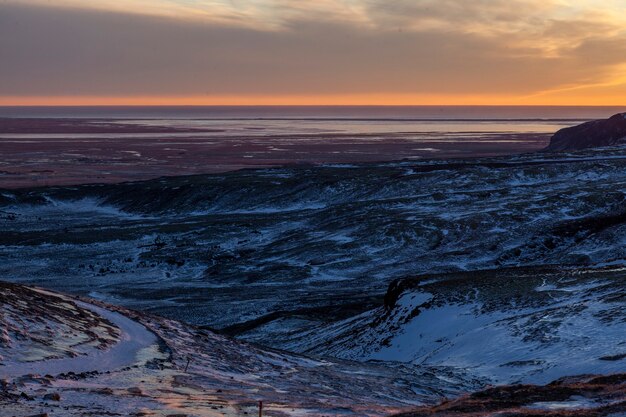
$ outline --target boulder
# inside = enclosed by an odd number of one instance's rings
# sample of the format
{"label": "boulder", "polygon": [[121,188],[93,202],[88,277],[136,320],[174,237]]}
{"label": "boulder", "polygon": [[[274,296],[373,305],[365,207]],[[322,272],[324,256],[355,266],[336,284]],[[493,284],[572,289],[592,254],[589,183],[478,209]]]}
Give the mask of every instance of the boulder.
{"label": "boulder", "polygon": [[49,401],[60,401],[61,399],[60,394],[56,393],[49,393],[45,395],[44,395],[43,399]]}

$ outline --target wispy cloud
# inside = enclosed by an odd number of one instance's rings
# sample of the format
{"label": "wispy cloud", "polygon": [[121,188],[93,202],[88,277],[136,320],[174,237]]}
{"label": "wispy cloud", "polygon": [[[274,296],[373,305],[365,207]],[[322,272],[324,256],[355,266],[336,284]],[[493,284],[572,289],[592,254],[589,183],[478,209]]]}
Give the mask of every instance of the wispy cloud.
{"label": "wispy cloud", "polygon": [[560,96],[566,91],[601,91],[610,96],[608,85],[621,86],[620,72],[626,64],[626,0],[593,1],[535,0],[393,0],[328,0],[306,1],[280,0],[104,0],[98,1],[62,0],[52,3],[41,0],[0,2],[0,96],[85,95],[173,95],[219,96],[230,95],[359,95],[410,94],[426,96],[497,96],[517,98]]}

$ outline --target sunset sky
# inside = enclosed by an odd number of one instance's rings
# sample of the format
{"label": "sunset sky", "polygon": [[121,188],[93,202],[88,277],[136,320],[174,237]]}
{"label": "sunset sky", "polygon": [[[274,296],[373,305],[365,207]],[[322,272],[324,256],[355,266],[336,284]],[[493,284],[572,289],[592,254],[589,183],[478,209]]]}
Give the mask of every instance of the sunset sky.
{"label": "sunset sky", "polygon": [[0,0],[0,105],[45,104],[411,104],[521,104],[626,105],[626,0],[158,0]]}

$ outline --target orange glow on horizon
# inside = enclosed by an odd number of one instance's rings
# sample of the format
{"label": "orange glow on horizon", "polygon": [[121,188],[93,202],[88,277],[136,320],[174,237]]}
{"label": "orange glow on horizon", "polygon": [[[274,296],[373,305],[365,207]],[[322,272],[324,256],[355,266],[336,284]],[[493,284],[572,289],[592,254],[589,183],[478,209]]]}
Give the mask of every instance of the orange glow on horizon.
{"label": "orange glow on horizon", "polygon": [[347,105],[385,105],[390,106],[433,105],[437,106],[456,105],[464,105],[487,106],[491,105],[536,106],[626,106],[626,98],[618,96],[582,96],[553,97],[549,96],[515,97],[471,95],[432,95],[358,94],[360,95],[312,96],[154,96],[106,97],[93,96],[33,97],[0,97],[0,106],[169,106],[191,106],[214,105],[234,106],[259,105],[277,106],[286,105],[300,106]]}

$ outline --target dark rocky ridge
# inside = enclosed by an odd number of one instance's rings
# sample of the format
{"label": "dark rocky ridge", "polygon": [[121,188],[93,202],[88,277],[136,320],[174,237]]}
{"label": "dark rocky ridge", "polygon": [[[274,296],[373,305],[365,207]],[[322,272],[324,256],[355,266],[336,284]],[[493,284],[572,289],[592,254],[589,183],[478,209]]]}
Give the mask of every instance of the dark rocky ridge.
{"label": "dark rocky ridge", "polygon": [[551,152],[568,151],[596,147],[611,146],[626,143],[626,113],[619,113],[607,119],[590,121],[579,125],[561,129],[553,135],[548,146],[545,150]]}
{"label": "dark rocky ridge", "polygon": [[[550,416],[554,417],[623,416],[626,411],[626,401],[624,401],[626,374],[615,374],[604,376],[584,376],[563,378],[544,386],[526,385],[514,385],[494,387],[453,400],[448,400],[435,407],[423,407],[412,412],[400,414],[394,417],[434,417],[505,416],[509,417]],[[584,407],[573,407],[572,404],[584,404]]]}

